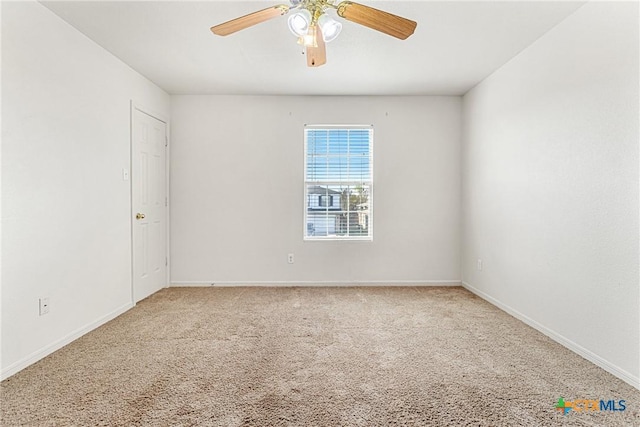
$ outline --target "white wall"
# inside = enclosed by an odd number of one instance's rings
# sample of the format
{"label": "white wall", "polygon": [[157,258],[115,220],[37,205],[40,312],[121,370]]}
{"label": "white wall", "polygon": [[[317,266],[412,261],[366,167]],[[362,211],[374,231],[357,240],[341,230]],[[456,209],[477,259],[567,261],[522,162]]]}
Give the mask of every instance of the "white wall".
{"label": "white wall", "polygon": [[[464,96],[463,170],[463,280],[470,288],[622,378],[638,387],[639,367],[639,212],[638,3],[595,2],[584,6]],[[483,271],[477,271],[476,261],[483,259]]]}
{"label": "white wall", "polygon": [[[392,282],[459,281],[460,165],[461,97],[269,97],[239,96],[172,96],[171,231],[172,283],[323,282]],[[374,242],[303,242],[303,214],[305,206],[303,187],[303,125],[310,124],[374,124]],[[287,264],[287,253],[295,253],[295,264]]]}
{"label": "white wall", "polygon": [[[169,96],[36,2],[2,2],[2,353],[2,376],[6,377],[131,305],[130,182],[122,180],[122,169],[130,167],[130,99],[169,115]],[[50,297],[50,313],[42,317],[38,316],[38,298],[44,296]]]}

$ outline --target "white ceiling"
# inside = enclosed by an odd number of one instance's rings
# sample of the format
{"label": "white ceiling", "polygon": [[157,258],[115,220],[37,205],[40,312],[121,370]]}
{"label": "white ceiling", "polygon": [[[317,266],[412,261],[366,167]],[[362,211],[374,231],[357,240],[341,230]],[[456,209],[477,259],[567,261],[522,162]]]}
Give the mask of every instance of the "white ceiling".
{"label": "white ceiling", "polygon": [[236,1],[195,1],[104,1],[44,1],[44,5],[100,45],[171,94],[380,95],[462,95],[581,6],[585,2],[551,1],[359,1],[365,4],[418,21],[415,34],[403,41],[344,20],[340,37],[327,45],[327,64],[318,68],[308,68],[301,48],[287,28],[286,15],[225,37],[214,36],[209,29],[212,25],[288,0]]}

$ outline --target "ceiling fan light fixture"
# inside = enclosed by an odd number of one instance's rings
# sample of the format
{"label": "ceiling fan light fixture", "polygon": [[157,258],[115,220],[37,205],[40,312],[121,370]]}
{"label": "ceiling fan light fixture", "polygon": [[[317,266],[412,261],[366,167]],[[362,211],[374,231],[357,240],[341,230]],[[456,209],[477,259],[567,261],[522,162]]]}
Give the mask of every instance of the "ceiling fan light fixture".
{"label": "ceiling fan light fixture", "polygon": [[301,10],[295,13],[288,18],[288,25],[290,30],[295,36],[300,37],[305,36],[308,32],[311,22],[311,15],[309,11],[305,9],[301,9]]}
{"label": "ceiling fan light fixture", "polygon": [[305,35],[301,37],[302,41],[302,44],[306,47],[316,47],[318,46],[316,36],[316,27],[314,24],[310,25],[308,31]]}
{"label": "ceiling fan light fixture", "polygon": [[323,13],[318,20],[318,24],[321,30],[324,42],[329,42],[335,39],[340,33],[342,28],[342,24]]}
{"label": "ceiling fan light fixture", "polygon": [[340,34],[343,25],[325,14],[326,9],[333,9],[338,16],[346,20],[403,40],[407,38],[413,34],[417,26],[416,22],[384,11],[347,0],[289,0],[290,5],[282,4],[269,7],[230,20],[214,26],[210,28],[214,35],[226,36],[291,12],[288,18],[288,26],[291,32],[296,36],[298,43],[305,46],[305,51],[308,67],[318,67],[326,64],[326,43],[332,41]]}

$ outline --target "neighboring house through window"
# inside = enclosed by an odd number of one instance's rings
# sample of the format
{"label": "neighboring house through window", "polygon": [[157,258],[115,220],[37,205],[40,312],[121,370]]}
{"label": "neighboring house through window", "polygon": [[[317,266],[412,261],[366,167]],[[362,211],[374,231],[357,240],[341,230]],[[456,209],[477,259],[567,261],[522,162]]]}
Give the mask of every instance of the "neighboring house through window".
{"label": "neighboring house through window", "polygon": [[373,130],[371,126],[315,126],[306,125],[305,130],[305,240],[372,240],[372,154]]}

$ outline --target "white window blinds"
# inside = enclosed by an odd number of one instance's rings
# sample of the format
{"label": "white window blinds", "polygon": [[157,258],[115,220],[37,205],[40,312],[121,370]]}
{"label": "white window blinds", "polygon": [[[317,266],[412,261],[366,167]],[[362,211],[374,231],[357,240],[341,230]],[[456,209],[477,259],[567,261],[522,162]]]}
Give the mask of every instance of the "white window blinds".
{"label": "white window blinds", "polygon": [[305,240],[372,240],[372,154],[373,130],[371,126],[305,126],[305,133]]}

